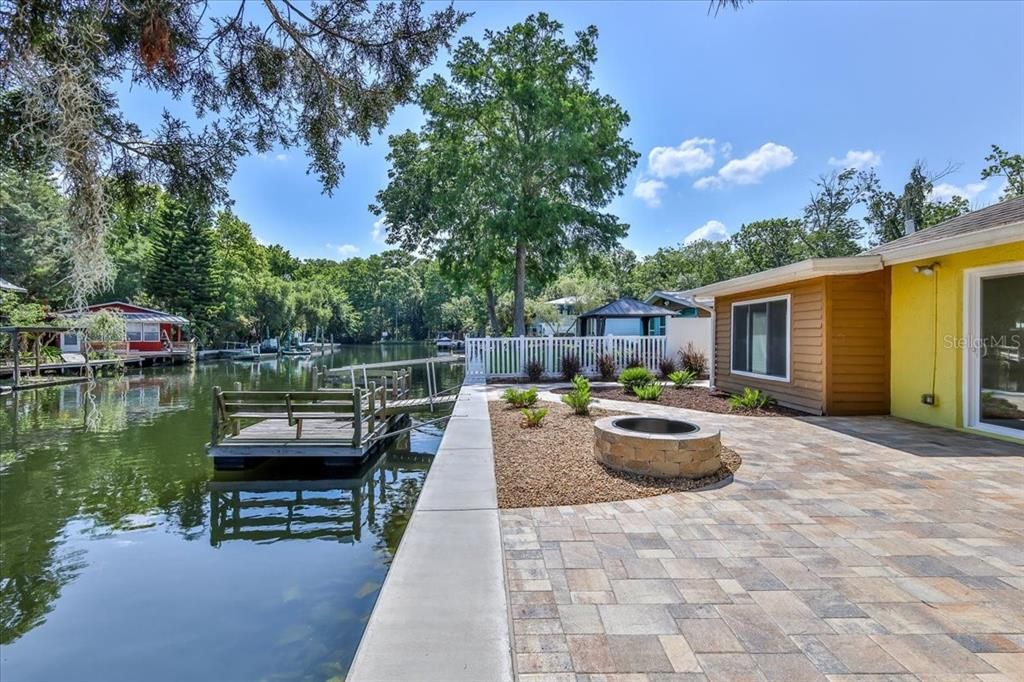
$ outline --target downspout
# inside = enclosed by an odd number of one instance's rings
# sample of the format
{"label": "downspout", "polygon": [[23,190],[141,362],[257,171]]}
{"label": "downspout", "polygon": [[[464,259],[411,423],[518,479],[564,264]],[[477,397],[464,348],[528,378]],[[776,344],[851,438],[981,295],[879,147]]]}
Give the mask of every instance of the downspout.
{"label": "downspout", "polygon": [[717,336],[716,332],[717,320],[717,307],[712,307],[711,312],[711,317],[709,345],[709,390],[715,390],[715,360],[717,351],[716,344],[716,340]]}

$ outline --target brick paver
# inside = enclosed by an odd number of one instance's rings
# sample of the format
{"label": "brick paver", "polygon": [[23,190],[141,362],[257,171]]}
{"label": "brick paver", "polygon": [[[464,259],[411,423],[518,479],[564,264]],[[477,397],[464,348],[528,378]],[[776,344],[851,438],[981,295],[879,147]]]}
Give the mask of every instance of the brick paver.
{"label": "brick paver", "polygon": [[[1024,680],[1024,447],[886,418],[754,419],[650,407],[647,412],[683,415],[707,428],[722,428],[723,441],[745,459],[734,483],[718,490],[614,503],[502,511],[502,528],[519,680],[527,682],[669,682],[687,680],[782,680],[935,679]],[[637,405],[617,403],[614,407],[635,411]]]}

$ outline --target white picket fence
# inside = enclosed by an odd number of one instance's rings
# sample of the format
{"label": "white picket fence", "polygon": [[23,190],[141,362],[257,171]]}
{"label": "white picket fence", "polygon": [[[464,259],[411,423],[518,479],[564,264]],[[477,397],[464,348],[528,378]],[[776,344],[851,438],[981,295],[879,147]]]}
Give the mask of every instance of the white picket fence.
{"label": "white picket fence", "polygon": [[466,374],[472,376],[495,377],[525,377],[527,364],[532,361],[538,361],[543,365],[545,375],[560,375],[562,370],[562,359],[567,355],[573,354],[579,359],[582,374],[593,376],[598,374],[598,358],[606,354],[615,359],[616,367],[621,368],[635,360],[652,371],[656,371],[661,360],[667,356],[666,336],[606,336],[602,337],[508,337],[465,338]]}

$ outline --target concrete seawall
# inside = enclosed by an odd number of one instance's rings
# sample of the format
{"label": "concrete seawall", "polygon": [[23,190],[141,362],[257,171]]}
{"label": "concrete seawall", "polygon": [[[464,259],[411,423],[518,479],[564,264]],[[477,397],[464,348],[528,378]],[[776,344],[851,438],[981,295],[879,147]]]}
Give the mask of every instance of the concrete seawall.
{"label": "concrete seawall", "polygon": [[493,451],[485,384],[467,384],[462,388],[423,489],[370,618],[347,678],[348,682],[414,682],[503,681],[513,679],[509,625],[493,459]]}

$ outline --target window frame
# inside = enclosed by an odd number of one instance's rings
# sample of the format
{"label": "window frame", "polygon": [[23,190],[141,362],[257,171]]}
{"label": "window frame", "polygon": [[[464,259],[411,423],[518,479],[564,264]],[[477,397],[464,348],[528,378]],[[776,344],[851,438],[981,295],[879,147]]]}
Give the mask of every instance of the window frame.
{"label": "window frame", "polygon": [[[142,341],[147,343],[160,342],[161,340],[161,327],[160,323],[145,322],[147,323],[142,323],[143,328],[142,333]],[[155,338],[147,338],[147,333],[152,334],[155,326]]]}
{"label": "window frame", "polygon": [[[729,360],[730,374],[775,382],[790,383],[791,377],[792,319],[792,295],[788,293],[778,295],[738,301],[734,301],[730,304],[729,319],[730,330],[729,335]],[[734,365],[735,329],[735,307],[774,302],[781,300],[786,300],[786,321],[785,325],[786,335],[785,376],[776,376],[735,369]]]}
{"label": "window frame", "polygon": [[[125,340],[131,343],[138,343],[143,342],[144,334],[144,324],[140,322],[127,321],[125,327]],[[132,326],[137,327],[138,338],[132,338],[131,334],[136,333]]]}

